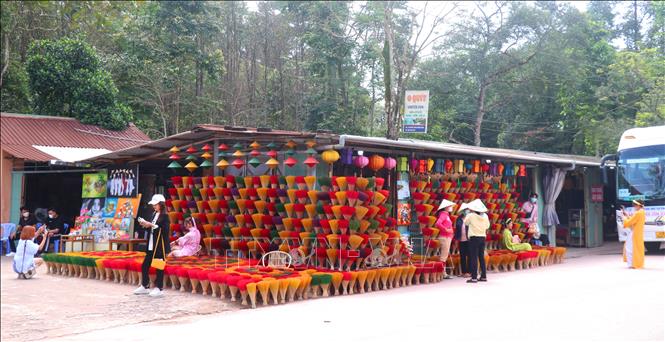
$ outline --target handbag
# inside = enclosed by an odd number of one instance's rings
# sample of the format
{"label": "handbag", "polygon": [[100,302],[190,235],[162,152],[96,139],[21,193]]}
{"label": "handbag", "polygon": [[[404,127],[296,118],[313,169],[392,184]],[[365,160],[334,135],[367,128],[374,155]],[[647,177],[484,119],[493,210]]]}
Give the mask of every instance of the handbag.
{"label": "handbag", "polygon": [[[151,263],[151,267],[152,267],[158,270],[164,270],[166,263],[165,259],[156,259],[155,257],[156,247],[153,251],[153,257]],[[158,233],[157,243],[161,242],[162,246],[163,253],[163,257],[165,257],[165,250],[163,241],[161,241],[161,230]]]}

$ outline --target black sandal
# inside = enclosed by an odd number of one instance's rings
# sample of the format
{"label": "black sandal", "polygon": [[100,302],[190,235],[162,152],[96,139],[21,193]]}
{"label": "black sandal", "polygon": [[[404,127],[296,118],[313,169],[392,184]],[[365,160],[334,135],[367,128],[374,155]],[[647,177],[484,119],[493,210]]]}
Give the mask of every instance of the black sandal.
{"label": "black sandal", "polygon": [[478,281],[483,282],[487,282],[487,278],[479,278]]}
{"label": "black sandal", "polygon": [[470,283],[477,283],[477,280],[472,278],[470,279],[469,279],[465,282]]}

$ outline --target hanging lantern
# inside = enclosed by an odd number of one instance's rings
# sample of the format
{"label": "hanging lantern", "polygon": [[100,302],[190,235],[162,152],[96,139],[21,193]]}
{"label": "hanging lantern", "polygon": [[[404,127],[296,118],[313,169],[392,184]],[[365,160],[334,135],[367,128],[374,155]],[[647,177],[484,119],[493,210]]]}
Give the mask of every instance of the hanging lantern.
{"label": "hanging lantern", "polygon": [[411,159],[410,164],[410,171],[414,173],[418,172],[419,165],[419,161],[416,159]]}
{"label": "hanging lantern", "polygon": [[296,153],[294,149],[289,149],[284,153],[289,156],[294,156]]}
{"label": "hanging lantern", "polygon": [[294,149],[297,145],[293,140],[289,140],[285,145],[288,149]]}
{"label": "hanging lantern", "polygon": [[204,152],[201,156],[202,158],[207,159],[211,158],[212,157],[212,153],[211,155],[210,153],[206,151],[207,152]]}
{"label": "hanging lantern", "polygon": [[170,152],[173,154],[175,154],[181,151],[180,150],[177,146],[174,145],[169,151]]}
{"label": "hanging lantern", "polygon": [[190,161],[189,163],[185,165],[185,167],[190,173],[197,169],[198,167],[194,162]]}
{"label": "hanging lantern", "polygon": [[314,148],[312,147],[316,146],[316,141],[310,140],[309,140],[305,143],[308,148]]}
{"label": "hanging lantern", "polygon": [[450,173],[452,171],[453,167],[453,161],[451,160],[446,160],[444,164],[446,173]]}
{"label": "hanging lantern", "polygon": [[207,159],[205,159],[199,166],[203,168],[205,168],[212,167],[212,163]]}
{"label": "hanging lantern", "polygon": [[177,154],[175,153],[169,156],[170,161],[171,160],[179,160],[180,158],[181,157]]}
{"label": "hanging lantern", "polygon": [[261,161],[257,158],[255,157],[251,159],[248,162],[249,165],[255,168],[259,166],[261,163]]}
{"label": "hanging lantern", "polygon": [[187,153],[192,154],[197,152],[197,149],[192,146],[190,146],[186,151]]}
{"label": "hanging lantern", "polygon": [[248,146],[253,149],[257,149],[260,148],[261,145],[256,141],[253,142]]}
{"label": "hanging lantern", "polygon": [[385,160],[382,156],[378,155],[372,155],[369,159],[369,165],[368,163],[369,168],[376,172],[385,166]]}
{"label": "hanging lantern", "polygon": [[211,151],[212,149],[212,148],[209,144],[205,144],[201,149],[202,151],[207,152]]}
{"label": "hanging lantern", "polygon": [[269,150],[271,151],[266,152],[266,155],[271,158],[277,158],[278,154],[277,151],[273,150]]}
{"label": "hanging lantern", "polygon": [[408,158],[406,157],[400,157],[398,158],[398,162],[397,171],[400,172],[407,172],[408,170]]}
{"label": "hanging lantern", "polygon": [[473,160],[473,165],[472,169],[474,173],[479,173],[481,171],[480,160]]}
{"label": "hanging lantern", "polygon": [[271,142],[267,144],[266,147],[271,150],[275,150],[277,149],[277,145],[273,142]]}
{"label": "hanging lantern", "polygon": [[427,160],[423,159],[418,161],[418,172],[421,173],[425,173],[426,171],[427,164]]}
{"label": "hanging lantern", "polygon": [[226,159],[221,159],[217,164],[216,166],[223,170],[225,170],[229,165],[228,161],[224,160]]}
{"label": "hanging lantern", "polygon": [[342,149],[342,156],[341,154],[342,163],[346,165],[352,165],[353,163],[353,150],[350,148],[346,148]]}
{"label": "hanging lantern", "polygon": [[315,166],[319,163],[313,156],[309,156],[305,159],[304,164],[311,168]]}
{"label": "hanging lantern", "polygon": [[252,157],[256,157],[260,155],[260,152],[257,150],[255,149],[251,151],[250,154]]}
{"label": "hanging lantern", "polygon": [[471,172],[473,166],[471,161],[467,161],[464,166],[465,172]]}
{"label": "hanging lantern", "polygon": [[167,167],[167,168],[174,169],[182,168],[182,167],[179,163],[174,160],[174,161],[171,162]]}
{"label": "hanging lantern", "polygon": [[238,169],[242,168],[245,164],[245,161],[242,159],[238,158],[238,159],[233,160],[231,164],[232,165],[236,167]]}
{"label": "hanging lantern", "polygon": [[232,156],[237,157],[241,157],[245,156],[245,153],[241,152],[243,151],[237,150],[232,154]]}
{"label": "hanging lantern", "polygon": [[431,159],[431,158],[427,160],[427,172],[430,173],[432,172],[433,167],[435,163],[433,159]]}
{"label": "hanging lantern", "polygon": [[394,158],[390,157],[386,158],[385,159],[384,166],[387,170],[391,170],[396,167],[397,163],[397,162]]}
{"label": "hanging lantern", "polygon": [[279,161],[274,158],[270,158],[265,164],[268,168],[272,170],[278,167],[279,165]]}
{"label": "hanging lantern", "polygon": [[367,166],[369,162],[369,160],[366,156],[358,155],[360,156],[356,156],[353,160],[353,164],[357,167],[361,169]]}
{"label": "hanging lantern", "polygon": [[227,145],[223,143],[222,143],[218,146],[218,150],[223,152],[228,150],[229,149],[228,145]]}
{"label": "hanging lantern", "polygon": [[498,163],[497,169],[498,175],[499,176],[500,176],[504,175],[504,171],[505,167],[503,163]]}
{"label": "hanging lantern", "polygon": [[290,156],[285,160],[284,161],[284,165],[289,166],[287,167],[292,167],[297,164],[298,160],[291,156]]}
{"label": "hanging lantern", "polygon": [[340,155],[336,150],[332,149],[323,152],[321,155],[322,160],[326,163],[330,165],[334,164],[336,161],[340,159]]}
{"label": "hanging lantern", "polygon": [[490,170],[491,167],[490,164],[489,164],[486,163],[481,166],[481,170],[484,174],[488,174]]}
{"label": "hanging lantern", "polygon": [[520,165],[519,166],[518,176],[520,177],[525,177],[527,176],[526,165],[522,164]]}

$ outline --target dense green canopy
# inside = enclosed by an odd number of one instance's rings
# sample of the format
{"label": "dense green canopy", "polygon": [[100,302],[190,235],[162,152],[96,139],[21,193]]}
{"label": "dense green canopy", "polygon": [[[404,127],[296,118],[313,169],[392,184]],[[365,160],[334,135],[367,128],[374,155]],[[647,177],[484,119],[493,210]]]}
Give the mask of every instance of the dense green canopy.
{"label": "dense green canopy", "polygon": [[65,1],[39,2],[3,2],[1,22],[0,81],[2,111],[72,116],[111,129],[122,129],[130,119],[154,138],[185,130],[198,123],[209,123],[258,126],[295,130],[327,129],[338,133],[398,137],[405,89],[425,89],[431,91],[428,134],[400,134],[411,137],[496,147],[599,155],[614,150],[621,132],[628,127],[665,124],[665,2],[653,1],[591,1],[584,12],[565,2],[465,2],[454,8],[452,3],[392,2],[310,2],[288,1],[248,3],[240,2],[166,2]]}

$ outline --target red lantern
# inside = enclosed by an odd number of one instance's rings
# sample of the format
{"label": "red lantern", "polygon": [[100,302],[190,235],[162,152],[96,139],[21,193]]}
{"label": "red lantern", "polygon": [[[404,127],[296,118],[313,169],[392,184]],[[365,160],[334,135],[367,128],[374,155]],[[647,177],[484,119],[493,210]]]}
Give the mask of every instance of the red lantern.
{"label": "red lantern", "polygon": [[242,159],[235,159],[234,161],[233,159],[232,165],[236,167],[238,169],[242,168],[245,164],[244,160]]}
{"label": "red lantern", "polygon": [[453,161],[451,160],[446,160],[445,163],[445,170],[448,174],[449,173],[452,171],[453,165]]}
{"label": "red lantern", "polygon": [[310,156],[305,159],[304,164],[311,168],[315,166],[319,163],[314,157]]}
{"label": "red lantern", "polygon": [[473,172],[475,173],[479,173],[481,171],[480,166],[480,160],[474,160],[473,163]]}
{"label": "red lantern", "polygon": [[369,158],[369,165],[368,163],[369,168],[376,172],[385,166],[385,159],[382,157],[378,155],[374,155]]}
{"label": "red lantern", "polygon": [[284,164],[289,167],[292,167],[297,164],[298,161],[294,158],[292,157],[288,157],[285,161],[284,159]]}

